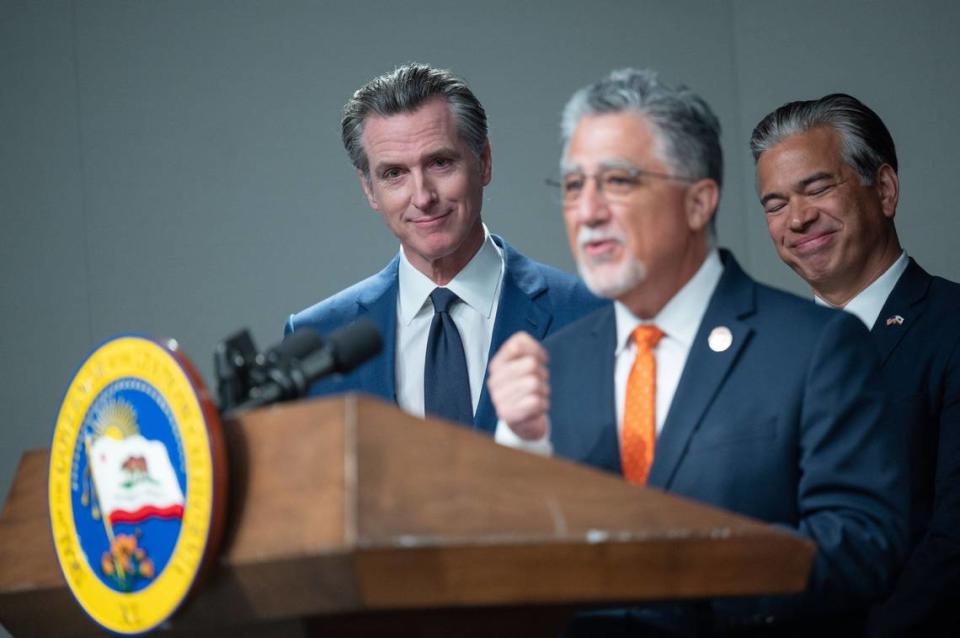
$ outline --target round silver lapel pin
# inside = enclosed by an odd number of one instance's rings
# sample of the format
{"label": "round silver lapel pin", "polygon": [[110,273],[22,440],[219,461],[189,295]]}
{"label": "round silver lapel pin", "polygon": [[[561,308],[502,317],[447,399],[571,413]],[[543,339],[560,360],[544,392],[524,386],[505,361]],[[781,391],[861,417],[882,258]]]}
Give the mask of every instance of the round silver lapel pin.
{"label": "round silver lapel pin", "polygon": [[732,344],[733,338],[731,330],[725,326],[718,326],[711,331],[708,338],[708,344],[711,350],[715,352],[725,352]]}

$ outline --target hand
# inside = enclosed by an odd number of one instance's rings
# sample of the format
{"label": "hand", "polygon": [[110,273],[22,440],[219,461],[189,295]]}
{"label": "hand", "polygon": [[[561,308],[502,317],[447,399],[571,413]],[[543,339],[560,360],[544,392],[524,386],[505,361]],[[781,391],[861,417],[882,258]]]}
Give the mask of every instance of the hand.
{"label": "hand", "polygon": [[528,441],[542,439],[547,433],[547,417],[550,391],[547,365],[548,357],[543,346],[527,333],[519,332],[510,337],[495,354],[488,367],[488,389],[499,419],[505,422],[518,437]]}

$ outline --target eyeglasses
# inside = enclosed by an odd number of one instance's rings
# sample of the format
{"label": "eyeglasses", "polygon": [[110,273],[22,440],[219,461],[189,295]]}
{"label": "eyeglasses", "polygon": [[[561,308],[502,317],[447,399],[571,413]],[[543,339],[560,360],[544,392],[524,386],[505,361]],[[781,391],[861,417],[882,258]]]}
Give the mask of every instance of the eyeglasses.
{"label": "eyeglasses", "polygon": [[546,184],[560,190],[563,204],[567,206],[577,204],[588,179],[593,179],[598,193],[602,194],[608,201],[616,201],[626,199],[641,185],[643,178],[655,178],[690,183],[696,181],[686,176],[675,175],[651,171],[630,167],[604,168],[592,175],[581,172],[571,172],[562,176],[561,180],[546,179]]}

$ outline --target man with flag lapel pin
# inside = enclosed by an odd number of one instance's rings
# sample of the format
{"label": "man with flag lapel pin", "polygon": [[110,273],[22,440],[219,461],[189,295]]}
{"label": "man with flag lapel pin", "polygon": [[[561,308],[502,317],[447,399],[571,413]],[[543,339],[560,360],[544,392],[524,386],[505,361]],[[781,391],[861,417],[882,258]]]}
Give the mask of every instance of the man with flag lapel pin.
{"label": "man with flag lapel pin", "polygon": [[668,87],[653,72],[625,69],[575,93],[564,110],[560,191],[571,250],[589,288],[615,303],[567,326],[540,343],[521,333],[506,341],[489,366],[489,389],[498,415],[497,442],[576,460],[623,476],[632,483],[648,485],[786,527],[814,541],[818,549],[807,590],[802,595],[713,601],[695,611],[687,607],[617,609],[580,615],[567,635],[705,635],[741,631],[791,635],[826,630],[856,635],[870,602],[886,591],[901,556],[906,534],[906,458],[899,432],[886,420],[874,349],[864,326],[849,314],[823,308],[751,280],[728,251],[716,248],[713,225],[723,174],[718,120],[706,102],[685,87]]}
{"label": "man with flag lapel pin", "polygon": [[919,635],[955,635],[960,617],[960,299],[960,285],[929,274],[902,250],[894,222],[900,191],[896,150],[891,134],[877,114],[857,99],[841,93],[814,100],[787,103],[765,117],[754,129],[750,144],[757,166],[757,188],[771,237],[781,258],[810,285],[818,303],[844,309],[863,320],[878,346],[896,424],[910,435],[911,509],[908,557],[891,596],[872,611],[868,634],[880,636]]}

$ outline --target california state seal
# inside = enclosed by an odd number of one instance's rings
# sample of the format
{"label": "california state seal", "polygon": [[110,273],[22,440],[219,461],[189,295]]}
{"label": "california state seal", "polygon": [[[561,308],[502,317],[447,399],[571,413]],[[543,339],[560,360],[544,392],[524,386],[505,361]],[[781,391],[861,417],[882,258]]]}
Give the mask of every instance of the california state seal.
{"label": "california state seal", "polygon": [[226,468],[219,416],[192,364],[179,351],[175,342],[161,342],[140,336],[124,335],[107,340],[83,361],[68,387],[57,418],[51,452],[48,489],[50,521],[57,558],[71,592],[88,615],[106,630],[121,634],[143,634],[168,620],[183,603],[215,552],[222,526]]}

